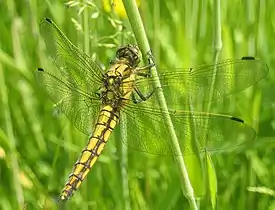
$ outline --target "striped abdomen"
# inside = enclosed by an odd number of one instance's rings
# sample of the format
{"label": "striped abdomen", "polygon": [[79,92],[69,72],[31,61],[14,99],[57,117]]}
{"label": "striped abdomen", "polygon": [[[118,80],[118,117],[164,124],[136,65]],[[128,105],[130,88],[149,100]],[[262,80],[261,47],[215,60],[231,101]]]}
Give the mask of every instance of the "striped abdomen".
{"label": "striped abdomen", "polygon": [[73,194],[80,186],[83,181],[101,153],[113,130],[118,121],[119,113],[114,111],[111,106],[107,105],[102,108],[97,122],[93,133],[89,139],[88,143],[82,152],[78,160],[75,164],[71,174],[70,173],[69,179],[61,193],[60,198],[62,200],[68,200]]}

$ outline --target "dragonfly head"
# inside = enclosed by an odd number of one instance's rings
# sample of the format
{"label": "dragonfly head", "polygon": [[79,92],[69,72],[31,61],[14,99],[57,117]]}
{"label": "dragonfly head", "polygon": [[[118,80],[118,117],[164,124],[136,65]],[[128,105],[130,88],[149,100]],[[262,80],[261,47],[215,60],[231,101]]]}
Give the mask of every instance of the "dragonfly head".
{"label": "dragonfly head", "polygon": [[132,67],[136,67],[140,62],[140,52],[139,48],[135,45],[128,44],[128,45],[123,46],[118,49],[116,53],[116,58],[119,60],[127,60]]}

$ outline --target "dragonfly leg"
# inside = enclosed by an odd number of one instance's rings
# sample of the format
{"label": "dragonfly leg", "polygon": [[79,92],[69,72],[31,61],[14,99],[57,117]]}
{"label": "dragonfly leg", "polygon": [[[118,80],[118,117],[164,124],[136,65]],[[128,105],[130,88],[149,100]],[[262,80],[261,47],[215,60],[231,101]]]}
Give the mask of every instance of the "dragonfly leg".
{"label": "dragonfly leg", "polygon": [[154,67],[155,65],[155,63],[153,55],[151,48],[147,53],[148,63],[153,65]]}
{"label": "dragonfly leg", "polygon": [[[145,77],[151,77],[151,68],[155,66],[155,63],[153,57],[151,49],[148,53],[147,51],[148,64],[149,63],[148,65],[141,67],[136,68],[137,74],[137,75]],[[144,72],[144,70],[149,70],[146,72]]]}
{"label": "dragonfly leg", "polygon": [[138,101],[133,93],[132,95],[132,99],[135,104],[140,103],[149,99],[155,91],[155,89],[150,92],[149,94],[145,95],[136,87],[134,87],[135,92],[137,93],[140,98]]}
{"label": "dragonfly leg", "polygon": [[[148,65],[141,67],[139,67],[135,70],[137,70],[137,75],[140,76],[147,78],[151,77],[151,68],[155,66],[155,63],[153,57],[151,49],[148,53],[147,51],[148,64],[149,63]],[[155,89],[154,89],[149,93],[146,95],[145,95],[136,87],[134,87],[135,92],[136,92],[140,99],[138,101],[136,98],[134,94],[132,94],[132,99],[135,104],[148,100],[152,95],[155,91]],[[148,71],[143,71],[146,70]]]}

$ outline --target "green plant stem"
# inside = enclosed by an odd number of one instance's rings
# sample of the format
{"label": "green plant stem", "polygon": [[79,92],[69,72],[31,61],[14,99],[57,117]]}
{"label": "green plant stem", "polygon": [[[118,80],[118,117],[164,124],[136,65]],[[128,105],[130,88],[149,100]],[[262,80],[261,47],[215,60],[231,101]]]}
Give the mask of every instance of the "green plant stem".
{"label": "green plant stem", "polygon": [[[209,93],[209,101],[211,101],[213,96],[213,92],[215,87],[216,76],[216,72],[217,70],[216,66],[218,62],[220,53],[222,48],[222,44],[221,25],[221,15],[220,10],[221,12],[220,4],[220,0],[214,0],[213,7],[213,25],[214,29],[213,34],[214,34],[213,39],[213,49],[214,53],[213,57],[213,61],[215,65],[214,73],[212,77],[212,81],[211,86]],[[207,182],[209,186],[209,189],[212,207],[214,209],[216,209],[217,184],[215,169],[210,156],[206,154],[207,176]],[[211,103],[208,103],[206,112],[209,112],[211,108]]]}
{"label": "green plant stem", "polygon": [[[214,14],[213,15],[213,24],[214,30],[213,35],[214,33],[213,40],[213,49],[214,53],[213,57],[213,61],[215,65],[214,72],[212,76],[212,81],[208,97],[208,101],[211,101],[213,96],[213,92],[215,87],[216,73],[217,70],[216,65],[218,63],[219,55],[221,51],[222,47],[221,28],[220,4],[220,0],[214,0],[213,7]],[[208,113],[211,107],[211,103],[208,103],[207,106],[206,110]]]}
{"label": "green plant stem", "polygon": [[[124,6],[137,42],[140,48],[143,55],[147,55],[150,50],[150,48],[142,22],[135,0],[123,0]],[[154,66],[152,69],[152,76],[154,79],[154,87],[157,88],[156,94],[157,94],[159,104],[161,108],[163,114],[164,120],[166,123],[168,131],[171,137],[171,141],[174,148],[177,154],[181,154],[181,151],[176,134],[171,120],[163,93],[160,87],[161,87],[160,82],[158,78],[156,69]],[[177,165],[178,165],[181,179],[181,184],[183,192],[189,202],[190,208],[193,210],[198,209],[197,207],[193,189],[190,182],[184,160],[182,155],[176,155],[175,158]],[[143,56],[144,63],[147,63],[147,57]]]}
{"label": "green plant stem", "polygon": [[[83,14],[83,24],[84,28],[83,26],[84,32],[84,44],[83,48],[85,53],[89,54],[90,52],[90,44],[89,29],[89,11],[88,9],[84,9]],[[84,3],[86,2],[84,1],[83,1]]]}
{"label": "green plant stem", "polygon": [[214,13],[213,27],[214,25],[214,36],[213,41],[214,55],[214,59],[215,64],[217,64],[220,52],[221,52],[222,47],[222,43],[221,26],[221,15],[220,10],[221,12],[220,5],[220,0],[214,0],[213,9]]}
{"label": "green plant stem", "polygon": [[[130,201],[130,197],[128,179],[128,172],[127,170],[128,166],[128,162],[127,149],[125,145],[121,143],[120,143],[121,145],[121,167],[122,185],[123,186],[122,188],[124,205],[124,209],[127,210],[131,209]],[[122,119],[121,126],[121,133],[122,141],[119,142],[123,142],[127,142],[128,137],[127,136],[127,119],[125,115],[126,114],[122,112],[121,115],[121,121]]]}

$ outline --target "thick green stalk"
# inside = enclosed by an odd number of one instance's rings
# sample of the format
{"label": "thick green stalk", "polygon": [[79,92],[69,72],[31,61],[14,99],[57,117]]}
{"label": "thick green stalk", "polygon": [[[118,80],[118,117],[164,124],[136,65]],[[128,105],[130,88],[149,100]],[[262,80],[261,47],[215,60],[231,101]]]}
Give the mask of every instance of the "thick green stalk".
{"label": "thick green stalk", "polygon": [[[143,55],[147,55],[150,50],[150,48],[142,22],[135,0],[123,0],[124,5],[133,31],[137,42],[140,48]],[[156,67],[152,67],[152,76],[154,79],[154,87],[157,88],[156,94],[158,98],[159,104],[163,113],[164,122],[166,123],[169,133],[171,137],[171,142],[177,154],[181,154],[181,150],[178,141],[171,119],[168,113],[168,109],[166,103],[163,93],[161,89],[161,85],[157,75]],[[190,182],[182,154],[174,157],[179,168],[182,186],[183,193],[187,198],[189,202],[190,208],[193,210],[197,209],[197,207],[193,189]],[[142,56],[145,63],[148,62],[146,56]]]}

